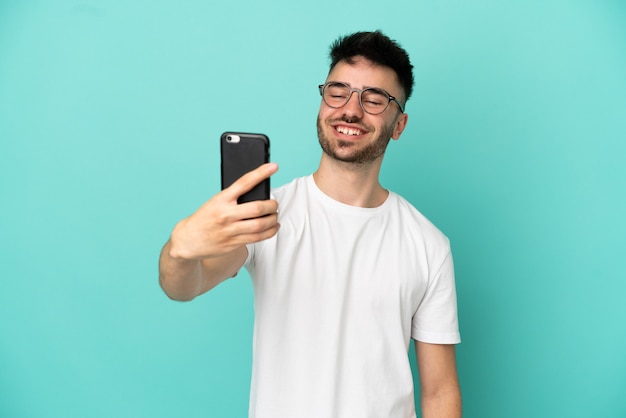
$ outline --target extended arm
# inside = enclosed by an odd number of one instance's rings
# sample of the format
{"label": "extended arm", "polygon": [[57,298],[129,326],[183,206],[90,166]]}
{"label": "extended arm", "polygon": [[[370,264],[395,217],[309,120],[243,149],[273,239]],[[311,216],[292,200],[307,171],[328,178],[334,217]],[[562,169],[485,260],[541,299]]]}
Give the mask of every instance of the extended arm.
{"label": "extended arm", "polygon": [[421,403],[423,418],[461,418],[462,414],[461,395],[457,372],[454,345],[429,344],[417,341],[415,343],[420,380]]}
{"label": "extended arm", "polygon": [[228,188],[217,194],[194,213],[177,224],[162,251],[159,263],[159,283],[169,297],[176,300],[190,300],[214,287],[228,278],[234,276],[244,263],[247,256],[246,244],[264,240],[276,234],[279,226],[277,222],[277,202],[273,200],[251,202],[239,205],[236,198],[276,172],[277,168],[276,164],[266,164],[242,177]]}
{"label": "extended arm", "polygon": [[174,256],[172,252],[172,240],[170,239],[162,249],[159,264],[159,281],[162,288],[171,299],[182,301],[188,301],[209,290],[228,278],[234,276],[243,264],[247,256],[247,252],[245,246],[239,248],[224,256],[199,260]]}

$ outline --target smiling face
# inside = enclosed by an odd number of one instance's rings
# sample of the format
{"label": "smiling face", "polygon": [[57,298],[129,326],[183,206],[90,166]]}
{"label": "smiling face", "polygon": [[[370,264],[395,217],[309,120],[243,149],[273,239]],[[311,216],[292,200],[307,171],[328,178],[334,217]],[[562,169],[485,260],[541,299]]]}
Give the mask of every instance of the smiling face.
{"label": "smiling face", "polygon": [[[334,159],[339,161],[361,165],[375,161],[383,156],[390,138],[398,139],[407,123],[407,115],[402,113],[395,102],[391,102],[388,107],[382,114],[372,115],[364,111],[359,104],[358,93],[354,92],[345,106],[338,108],[331,108],[322,100],[317,122],[318,135],[320,144],[325,154]],[[392,69],[374,64],[362,57],[355,57],[353,63],[348,63],[344,61],[337,63],[328,76],[327,81],[334,81],[346,83],[353,88],[362,89],[370,87],[383,89],[393,96],[400,98],[404,97],[396,75]]]}

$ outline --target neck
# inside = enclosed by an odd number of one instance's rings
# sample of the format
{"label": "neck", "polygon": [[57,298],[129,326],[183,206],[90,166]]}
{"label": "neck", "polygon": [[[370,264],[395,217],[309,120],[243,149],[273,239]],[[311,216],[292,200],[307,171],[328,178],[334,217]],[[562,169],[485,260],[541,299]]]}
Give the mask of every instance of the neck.
{"label": "neck", "polygon": [[382,156],[370,163],[358,165],[342,162],[334,159],[323,153],[322,158],[318,169],[313,175],[317,187],[328,196],[342,203],[353,206],[370,208],[377,207],[383,204],[387,198],[388,192],[379,183],[379,175],[382,162]]}

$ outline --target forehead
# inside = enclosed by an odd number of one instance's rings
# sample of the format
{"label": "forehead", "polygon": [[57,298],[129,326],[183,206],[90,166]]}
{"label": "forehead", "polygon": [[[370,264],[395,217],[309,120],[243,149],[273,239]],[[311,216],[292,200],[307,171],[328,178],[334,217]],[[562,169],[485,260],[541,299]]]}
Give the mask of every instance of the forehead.
{"label": "forehead", "polygon": [[353,62],[342,61],[338,62],[328,74],[327,81],[339,81],[344,82],[355,88],[375,87],[384,89],[393,95],[400,95],[401,89],[395,71],[388,67],[375,64],[362,57],[355,57]]}

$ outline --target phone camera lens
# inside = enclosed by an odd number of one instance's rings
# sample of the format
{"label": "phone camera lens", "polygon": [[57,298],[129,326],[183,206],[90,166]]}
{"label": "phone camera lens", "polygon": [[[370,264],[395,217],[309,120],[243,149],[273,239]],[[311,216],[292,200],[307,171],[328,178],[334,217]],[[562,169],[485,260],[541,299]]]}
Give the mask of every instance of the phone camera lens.
{"label": "phone camera lens", "polygon": [[226,142],[234,144],[236,144],[240,142],[240,136],[235,134],[229,134],[224,138],[226,138]]}

